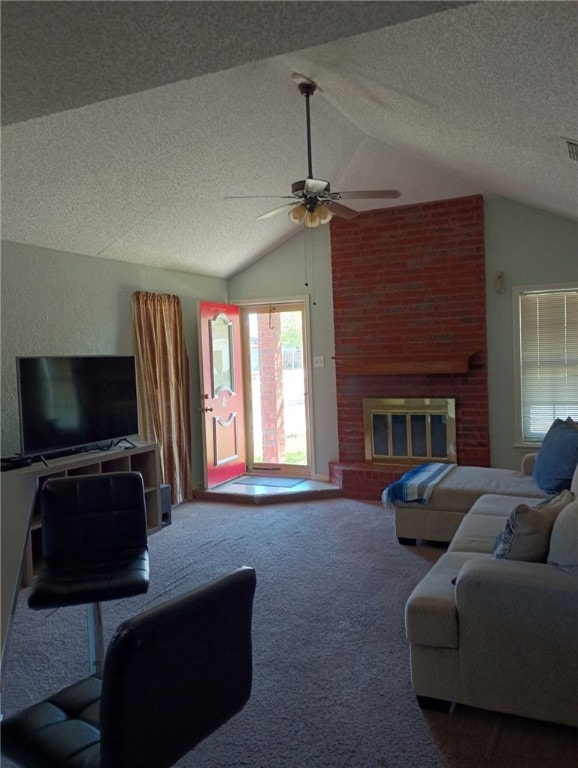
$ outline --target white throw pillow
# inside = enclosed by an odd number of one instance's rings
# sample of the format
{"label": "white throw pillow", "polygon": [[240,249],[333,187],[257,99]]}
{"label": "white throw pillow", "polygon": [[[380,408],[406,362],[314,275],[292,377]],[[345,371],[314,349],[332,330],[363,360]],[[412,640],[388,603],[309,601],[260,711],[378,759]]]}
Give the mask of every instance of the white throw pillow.
{"label": "white throw pillow", "polygon": [[577,496],[578,496],[578,463],[574,471],[573,478],[572,478],[570,490]]}
{"label": "white throw pillow", "polygon": [[503,530],[497,539],[493,554],[493,558],[546,563],[549,550],[551,533],[556,520],[562,510],[572,502],[575,495],[566,489],[551,499],[535,507],[524,504],[520,504],[513,509],[507,519]]}
{"label": "white throw pillow", "polygon": [[551,535],[549,552],[547,562],[560,568],[567,572],[578,576],[578,499],[576,499],[561,511],[555,522]]}

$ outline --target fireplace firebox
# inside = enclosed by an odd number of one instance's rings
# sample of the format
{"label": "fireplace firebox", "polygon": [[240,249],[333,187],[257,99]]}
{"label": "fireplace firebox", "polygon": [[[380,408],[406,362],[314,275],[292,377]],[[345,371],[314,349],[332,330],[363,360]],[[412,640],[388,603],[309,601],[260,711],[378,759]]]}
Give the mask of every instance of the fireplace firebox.
{"label": "fireplace firebox", "polygon": [[417,465],[431,461],[453,463],[457,463],[455,403],[454,398],[363,398],[365,441],[365,457],[368,462]]}

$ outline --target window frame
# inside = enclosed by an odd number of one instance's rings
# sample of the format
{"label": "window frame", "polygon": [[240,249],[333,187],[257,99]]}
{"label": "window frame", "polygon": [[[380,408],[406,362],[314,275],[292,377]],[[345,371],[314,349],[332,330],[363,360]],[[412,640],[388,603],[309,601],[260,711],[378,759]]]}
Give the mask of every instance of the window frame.
{"label": "window frame", "polygon": [[515,422],[514,443],[516,448],[535,450],[542,444],[543,437],[534,441],[524,439],[522,411],[522,366],[521,361],[522,345],[521,341],[522,333],[520,311],[520,300],[522,295],[543,293],[568,292],[578,291],[578,281],[569,283],[512,286],[513,312],[514,384],[514,414]]}

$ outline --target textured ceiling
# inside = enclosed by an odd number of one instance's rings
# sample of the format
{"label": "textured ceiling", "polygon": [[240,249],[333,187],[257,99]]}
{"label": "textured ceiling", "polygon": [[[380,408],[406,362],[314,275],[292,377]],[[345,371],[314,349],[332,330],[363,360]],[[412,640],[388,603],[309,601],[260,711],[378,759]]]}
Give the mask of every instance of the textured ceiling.
{"label": "textured ceiling", "polygon": [[[2,2],[2,238],[71,252],[224,277],[230,276],[298,231],[285,215],[258,222],[255,217],[283,203],[293,181],[306,177],[305,104],[290,76],[298,71],[317,81],[321,89],[311,100],[314,177],[330,180],[333,191],[398,187],[403,195],[398,201],[346,201],[359,211],[471,194],[503,196],[566,216],[578,217],[578,163],[569,160],[564,137],[578,139],[578,4],[567,2],[493,2],[471,3],[401,2],[294,2]],[[270,199],[224,200],[226,195],[271,195]]]}

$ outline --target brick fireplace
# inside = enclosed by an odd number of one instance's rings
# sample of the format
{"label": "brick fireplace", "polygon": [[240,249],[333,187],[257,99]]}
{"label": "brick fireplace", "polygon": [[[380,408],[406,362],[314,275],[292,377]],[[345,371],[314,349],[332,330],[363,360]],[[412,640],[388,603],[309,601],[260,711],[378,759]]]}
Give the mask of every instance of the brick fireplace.
{"label": "brick fireplace", "polygon": [[379,499],[385,486],[410,468],[404,464],[383,466],[365,459],[363,398],[455,398],[456,410],[456,444],[459,464],[489,465],[489,456],[483,200],[480,195],[364,213],[351,221],[331,220],[331,238],[339,449],[339,460],[330,466],[331,480],[341,486],[345,494],[354,498]]}

